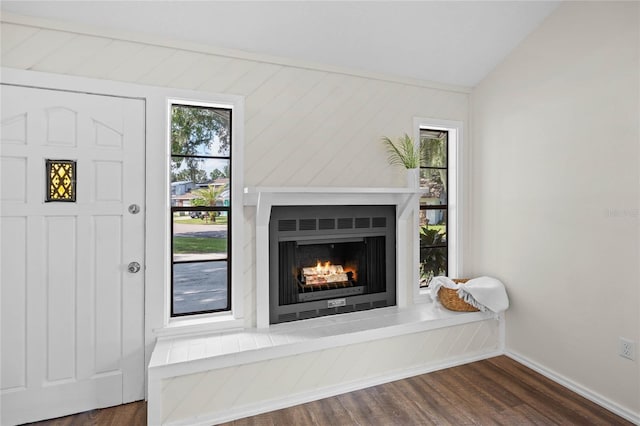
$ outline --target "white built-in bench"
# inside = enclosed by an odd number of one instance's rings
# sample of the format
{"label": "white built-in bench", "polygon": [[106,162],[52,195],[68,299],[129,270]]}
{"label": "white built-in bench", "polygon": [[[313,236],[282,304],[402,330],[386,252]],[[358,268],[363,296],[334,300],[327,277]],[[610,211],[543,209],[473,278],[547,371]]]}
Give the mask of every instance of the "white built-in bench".
{"label": "white built-in bench", "polygon": [[277,409],[497,355],[502,352],[502,318],[490,313],[458,313],[447,311],[435,304],[430,303],[409,308],[387,308],[275,325],[264,329],[250,329],[187,337],[159,338],[149,363],[148,421],[150,425],[168,424],[173,425],[209,425]]}

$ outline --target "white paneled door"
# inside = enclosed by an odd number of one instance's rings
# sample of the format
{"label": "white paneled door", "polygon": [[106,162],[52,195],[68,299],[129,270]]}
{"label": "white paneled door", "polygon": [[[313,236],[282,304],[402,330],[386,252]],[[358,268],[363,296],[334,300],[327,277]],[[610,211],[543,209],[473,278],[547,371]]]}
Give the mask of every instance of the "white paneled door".
{"label": "white paneled door", "polygon": [[[0,254],[1,304],[1,424],[6,425],[32,421],[144,399],[144,189],[145,105],[143,100],[7,85],[2,85],[0,174],[1,250]],[[46,202],[45,163],[47,159],[76,161],[76,202]],[[130,272],[128,266],[132,261],[141,264],[139,272]],[[139,211],[130,213],[130,205],[139,205]]]}

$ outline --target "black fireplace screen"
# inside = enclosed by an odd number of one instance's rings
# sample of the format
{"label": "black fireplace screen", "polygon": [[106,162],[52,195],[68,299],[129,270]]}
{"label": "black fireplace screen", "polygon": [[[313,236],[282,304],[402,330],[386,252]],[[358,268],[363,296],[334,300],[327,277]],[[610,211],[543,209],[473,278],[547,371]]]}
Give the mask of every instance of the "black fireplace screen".
{"label": "black fireplace screen", "polygon": [[380,236],[360,238],[356,241],[342,241],[338,239],[332,242],[318,243],[311,242],[287,241],[279,242],[280,275],[279,304],[284,305],[313,300],[329,299],[342,295],[377,293],[385,291],[385,236]]}

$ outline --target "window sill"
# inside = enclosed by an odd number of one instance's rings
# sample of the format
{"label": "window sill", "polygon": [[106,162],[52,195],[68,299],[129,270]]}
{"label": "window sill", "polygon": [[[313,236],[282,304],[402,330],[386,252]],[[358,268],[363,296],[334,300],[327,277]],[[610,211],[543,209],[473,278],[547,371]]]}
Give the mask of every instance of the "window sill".
{"label": "window sill", "polygon": [[232,314],[218,314],[202,316],[195,318],[191,317],[175,318],[170,319],[168,324],[162,328],[152,330],[158,338],[185,337],[215,332],[238,330],[244,328],[244,320],[235,318]]}
{"label": "window sill", "polygon": [[418,288],[418,289],[414,294],[413,304],[423,304],[430,303],[434,302],[434,300],[431,293],[431,288]]}

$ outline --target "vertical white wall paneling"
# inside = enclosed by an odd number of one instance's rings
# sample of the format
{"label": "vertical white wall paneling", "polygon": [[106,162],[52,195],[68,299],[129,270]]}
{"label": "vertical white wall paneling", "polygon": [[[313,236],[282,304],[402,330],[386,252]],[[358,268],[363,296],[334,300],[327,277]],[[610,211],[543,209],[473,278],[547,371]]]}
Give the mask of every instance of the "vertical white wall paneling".
{"label": "vertical white wall paneling", "polygon": [[[26,351],[27,296],[26,292],[27,286],[27,226],[26,217],[3,217],[0,226],[2,262],[0,269],[0,279],[3,284],[0,295],[1,307],[1,338],[0,342],[2,349],[0,379],[1,387],[3,392],[26,387]],[[9,176],[3,175],[3,181]],[[17,181],[13,177],[11,181]],[[7,265],[12,265],[11,269]]]}

